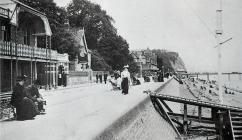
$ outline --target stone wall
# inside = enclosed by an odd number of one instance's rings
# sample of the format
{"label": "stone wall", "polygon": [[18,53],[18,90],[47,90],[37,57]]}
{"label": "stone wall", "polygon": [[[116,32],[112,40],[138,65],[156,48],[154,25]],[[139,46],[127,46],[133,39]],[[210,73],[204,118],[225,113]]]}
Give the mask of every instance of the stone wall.
{"label": "stone wall", "polygon": [[99,136],[96,137],[96,140],[104,140],[102,139],[109,140],[159,140],[163,139],[168,140],[175,140],[177,136],[176,132],[174,130],[169,123],[162,118],[156,111],[153,106],[153,105],[150,100],[150,98],[147,98],[147,99],[121,117],[108,128],[102,132]]}
{"label": "stone wall", "polygon": [[68,74],[68,79],[67,84],[70,85],[75,85],[91,82],[92,80],[92,71],[75,71],[77,72],[70,71],[69,76]]}

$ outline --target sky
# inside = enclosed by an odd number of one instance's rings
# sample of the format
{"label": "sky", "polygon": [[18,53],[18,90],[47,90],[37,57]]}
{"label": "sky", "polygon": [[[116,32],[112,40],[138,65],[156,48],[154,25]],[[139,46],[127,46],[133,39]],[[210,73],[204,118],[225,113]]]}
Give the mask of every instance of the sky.
{"label": "sky", "polygon": [[[113,17],[115,21],[114,26],[118,29],[118,33],[126,39],[130,46],[130,50],[145,49],[149,47],[151,49],[163,49],[178,52],[185,64],[188,71],[195,72],[199,71],[202,72],[214,72],[218,70],[218,48],[215,48],[217,41],[214,34],[216,27],[216,11],[219,6],[219,0],[141,0],[90,0],[93,2],[101,5],[102,8],[107,11],[108,14]],[[221,39],[222,42],[231,37],[233,39],[221,45],[221,70],[224,72],[242,71],[242,0],[222,0],[222,7],[223,11],[222,18],[223,35]],[[66,6],[71,0],[54,0],[58,6]]]}

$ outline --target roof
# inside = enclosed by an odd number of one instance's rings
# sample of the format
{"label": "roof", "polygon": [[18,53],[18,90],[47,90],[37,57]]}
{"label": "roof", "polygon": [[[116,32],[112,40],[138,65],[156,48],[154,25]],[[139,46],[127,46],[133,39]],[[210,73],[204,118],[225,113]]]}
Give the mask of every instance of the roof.
{"label": "roof", "polygon": [[45,33],[40,33],[38,34],[50,36],[52,35],[51,29],[49,25],[49,22],[45,14],[31,7],[16,0],[1,0],[0,3],[0,7],[5,8],[3,9],[8,9],[10,10],[10,14],[8,18],[10,18],[11,22],[11,24],[18,26],[18,16],[17,16],[19,13],[24,11],[32,14],[40,18],[43,22],[45,30]]}
{"label": "roof", "polygon": [[70,30],[72,31],[71,32],[77,42],[79,42],[80,46],[80,50],[81,50],[80,56],[83,56],[85,54],[90,52],[91,51],[87,48],[87,44],[86,41],[84,28],[82,29],[78,29],[74,28]]}

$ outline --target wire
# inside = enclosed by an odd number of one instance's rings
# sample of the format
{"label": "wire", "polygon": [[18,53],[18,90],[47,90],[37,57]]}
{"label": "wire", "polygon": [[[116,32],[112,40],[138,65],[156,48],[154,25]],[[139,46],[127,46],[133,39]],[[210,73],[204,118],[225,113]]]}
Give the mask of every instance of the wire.
{"label": "wire", "polygon": [[187,6],[193,13],[200,21],[207,30],[212,36],[216,38],[216,34],[213,32],[214,31],[210,29],[210,28],[202,18],[194,9],[187,1],[188,0],[184,0],[184,1]]}

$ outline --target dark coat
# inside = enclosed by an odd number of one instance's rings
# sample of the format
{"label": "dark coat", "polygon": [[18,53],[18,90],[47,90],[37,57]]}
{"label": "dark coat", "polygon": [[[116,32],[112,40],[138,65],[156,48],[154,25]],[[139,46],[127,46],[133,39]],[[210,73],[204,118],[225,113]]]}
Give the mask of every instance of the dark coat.
{"label": "dark coat", "polygon": [[27,89],[27,94],[28,98],[29,98],[35,102],[37,102],[37,98],[42,98],[42,97],[39,92],[37,87],[33,85]]}
{"label": "dark coat", "polygon": [[24,87],[17,83],[15,87],[14,86],[13,91],[10,103],[12,105],[15,107],[18,107],[21,102],[25,96],[26,98],[27,96],[26,92],[24,88]]}
{"label": "dark coat", "polygon": [[104,74],[104,81],[108,80],[107,79],[108,74]]}
{"label": "dark coat", "polygon": [[37,115],[38,113],[37,109],[34,103],[28,96],[24,87],[17,83],[17,85],[13,88],[13,92],[10,103],[12,105],[17,108],[16,109],[17,119],[20,120],[24,120],[31,119]]}

